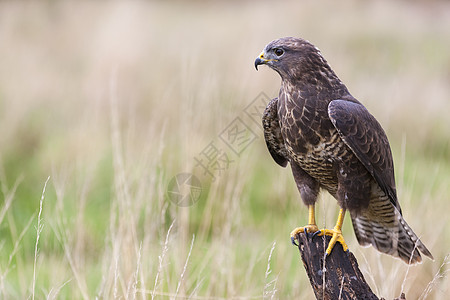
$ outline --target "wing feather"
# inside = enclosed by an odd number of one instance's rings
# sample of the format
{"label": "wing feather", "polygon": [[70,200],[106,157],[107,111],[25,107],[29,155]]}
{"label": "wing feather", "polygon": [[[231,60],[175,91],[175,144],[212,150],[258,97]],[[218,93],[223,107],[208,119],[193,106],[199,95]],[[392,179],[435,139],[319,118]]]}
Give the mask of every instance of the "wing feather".
{"label": "wing feather", "polygon": [[392,155],[389,143],[386,135],[382,127],[378,122],[361,103],[344,100],[332,100],[328,107],[328,113],[331,120],[341,137],[346,144],[353,152],[374,178],[381,188],[386,194],[393,205],[401,212],[400,206],[397,199],[395,184],[394,169]]}
{"label": "wing feather", "polygon": [[264,135],[267,147],[272,157],[276,163],[283,167],[286,167],[288,160],[288,156],[283,137],[282,138],[280,125],[278,117],[278,98],[275,98],[270,101],[265,110],[263,114],[262,120],[264,132]]}

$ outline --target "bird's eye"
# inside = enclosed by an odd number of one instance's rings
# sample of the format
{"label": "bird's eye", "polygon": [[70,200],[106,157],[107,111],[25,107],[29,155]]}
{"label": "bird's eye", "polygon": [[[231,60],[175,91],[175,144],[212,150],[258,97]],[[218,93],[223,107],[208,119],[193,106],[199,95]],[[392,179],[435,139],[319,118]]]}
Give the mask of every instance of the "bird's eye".
{"label": "bird's eye", "polygon": [[284,54],[284,50],[279,48],[275,48],[274,51],[274,53],[278,56],[280,56]]}

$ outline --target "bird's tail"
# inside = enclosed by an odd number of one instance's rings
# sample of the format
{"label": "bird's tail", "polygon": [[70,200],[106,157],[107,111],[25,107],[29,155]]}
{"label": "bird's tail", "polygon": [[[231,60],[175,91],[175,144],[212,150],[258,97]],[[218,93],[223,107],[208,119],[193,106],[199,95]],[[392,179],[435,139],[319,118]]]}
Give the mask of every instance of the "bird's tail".
{"label": "bird's tail", "polygon": [[398,257],[408,264],[420,263],[422,260],[420,252],[433,259],[432,254],[420,240],[403,218],[397,208],[392,205],[388,199],[372,199],[368,209],[363,211],[359,214],[352,217],[353,226],[358,242],[363,246],[367,246],[371,245],[379,251],[393,256]]}

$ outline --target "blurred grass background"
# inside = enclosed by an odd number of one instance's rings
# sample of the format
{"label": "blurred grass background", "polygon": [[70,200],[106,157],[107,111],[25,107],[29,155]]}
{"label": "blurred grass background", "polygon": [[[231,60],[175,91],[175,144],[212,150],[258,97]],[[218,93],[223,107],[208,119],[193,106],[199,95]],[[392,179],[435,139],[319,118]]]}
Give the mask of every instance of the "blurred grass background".
{"label": "blurred grass background", "polygon": [[[398,194],[406,219],[434,255],[435,261],[425,259],[423,264],[409,268],[398,260],[358,246],[348,219],[343,230],[352,252],[356,255],[368,282],[379,296],[392,299],[404,291],[408,299],[441,299],[450,292],[449,263],[450,232],[448,219],[450,186],[450,1],[314,1],[278,1],[238,2],[82,1],[0,2],[0,177],[2,193],[0,204],[0,298],[74,299],[107,298],[176,299],[311,299],[313,295],[296,248],[291,246],[288,235],[291,229],[306,223],[307,211],[301,201],[289,170],[278,168],[267,152],[260,127],[249,119],[243,110],[263,93],[273,98],[278,94],[280,80],[277,74],[265,68],[255,71],[252,62],[267,43],[281,36],[305,37],[317,46],[352,93],[377,117],[389,136],[394,156]],[[213,180],[199,173],[203,190],[198,202],[188,207],[179,207],[167,200],[167,186],[174,175],[181,172],[197,172],[195,159],[211,142],[227,154],[232,162]],[[219,136],[237,116],[258,136],[239,156],[228,149]],[[333,226],[337,213],[336,201],[324,192],[318,204],[318,224]],[[44,196],[40,239],[35,253],[39,204],[44,183],[51,176]]]}

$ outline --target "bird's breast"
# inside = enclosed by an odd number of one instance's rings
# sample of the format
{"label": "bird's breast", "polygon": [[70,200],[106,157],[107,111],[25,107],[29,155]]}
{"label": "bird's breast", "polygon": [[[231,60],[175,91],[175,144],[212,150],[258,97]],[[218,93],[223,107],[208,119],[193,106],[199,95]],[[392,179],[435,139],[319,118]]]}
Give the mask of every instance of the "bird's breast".
{"label": "bird's breast", "polygon": [[329,191],[331,195],[336,195],[338,186],[338,172],[340,172],[340,167],[348,156],[349,148],[344,144],[337,131],[334,131],[332,135],[327,139],[321,139],[317,145],[308,144],[301,147],[307,148],[305,153],[297,152],[298,146],[293,144],[288,144],[286,147],[292,160],[297,164],[312,177],[318,181],[323,188]]}
{"label": "bird's breast", "polygon": [[335,194],[337,187],[337,174],[341,160],[345,157],[349,149],[344,143],[328,117],[327,104],[322,105],[316,101],[298,99],[294,102],[288,100],[279,107],[279,117],[281,130],[290,159],[298,165],[311,176],[320,182],[322,186],[333,194]]}

